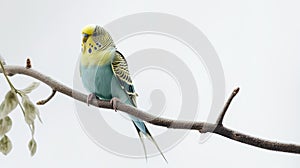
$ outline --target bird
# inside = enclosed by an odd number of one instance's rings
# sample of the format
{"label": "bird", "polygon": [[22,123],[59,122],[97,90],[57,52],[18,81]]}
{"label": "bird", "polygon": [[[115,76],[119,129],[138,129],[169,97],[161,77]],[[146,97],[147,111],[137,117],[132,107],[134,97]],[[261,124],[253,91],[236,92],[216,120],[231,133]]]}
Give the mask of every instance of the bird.
{"label": "bird", "polygon": [[[117,103],[121,102],[132,106],[137,107],[136,98],[138,96],[135,90],[128,68],[128,63],[122,53],[118,51],[110,34],[101,26],[93,24],[89,24],[84,27],[81,32],[82,34],[81,53],[79,70],[80,68],[80,74],[83,85],[90,94],[87,97],[87,102],[88,106],[93,99],[97,98],[103,100],[109,100],[114,110],[117,111]],[[147,137],[156,147],[165,161],[168,163],[166,158],[148,129],[144,122],[136,117],[128,114],[137,132],[143,148],[146,160],[147,160],[147,154],[143,138]]]}

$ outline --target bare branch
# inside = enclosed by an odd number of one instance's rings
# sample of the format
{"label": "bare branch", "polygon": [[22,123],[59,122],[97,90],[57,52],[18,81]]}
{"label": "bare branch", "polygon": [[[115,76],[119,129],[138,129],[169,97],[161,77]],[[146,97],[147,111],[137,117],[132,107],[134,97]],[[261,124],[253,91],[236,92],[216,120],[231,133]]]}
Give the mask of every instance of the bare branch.
{"label": "bare branch", "polygon": [[39,105],[44,105],[53,98],[56,92],[56,90],[52,90],[52,91],[51,95],[47,98],[43,100],[38,101],[36,104]]}
{"label": "bare branch", "polygon": [[238,93],[240,89],[241,88],[236,88],[232,93],[226,103],[221,113],[220,114],[218,119],[216,123],[220,125],[221,125],[223,124],[223,120],[226,113],[233,99]]}
{"label": "bare branch", "polygon": [[[118,109],[119,110],[137,117],[143,120],[152,124],[169,128],[180,129],[184,129],[197,130],[203,133],[211,132],[245,144],[246,144],[269,150],[300,154],[300,145],[281,143],[278,142],[265,140],[248,135],[237,132],[225,127],[221,124],[228,107],[233,98],[237,94],[238,90],[237,88],[232,94],[226,104],[220,116],[219,122],[215,124],[202,122],[185,121],[179,120],[174,120],[165,118],[157,117],[148,113],[131,106],[119,102]],[[6,71],[11,74],[21,74],[29,76],[39,80],[49,86],[54,90],[73,98],[86,104],[87,95],[84,94],[70,88],[62,84],[39,72],[32,69],[27,69],[24,67],[18,66],[4,65]],[[113,109],[109,101],[106,101],[94,99],[90,104],[97,107],[109,109]]]}

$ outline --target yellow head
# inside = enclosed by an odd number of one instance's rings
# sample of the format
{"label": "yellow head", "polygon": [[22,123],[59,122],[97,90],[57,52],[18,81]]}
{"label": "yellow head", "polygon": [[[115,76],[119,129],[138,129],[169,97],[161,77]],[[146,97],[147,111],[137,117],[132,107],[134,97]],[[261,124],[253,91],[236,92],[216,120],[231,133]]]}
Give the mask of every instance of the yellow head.
{"label": "yellow head", "polygon": [[82,30],[82,36],[83,34],[82,41],[82,53],[91,54],[94,52],[103,50],[107,49],[111,47],[115,47],[114,43],[109,33],[103,28],[99,26],[92,24],[85,26]]}

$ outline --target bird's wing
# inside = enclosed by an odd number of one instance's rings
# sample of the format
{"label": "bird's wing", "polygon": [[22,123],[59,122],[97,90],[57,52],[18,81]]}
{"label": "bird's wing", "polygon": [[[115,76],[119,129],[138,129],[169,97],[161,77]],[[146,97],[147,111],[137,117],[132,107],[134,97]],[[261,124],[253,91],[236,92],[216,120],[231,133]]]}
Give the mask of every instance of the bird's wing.
{"label": "bird's wing", "polygon": [[[130,98],[133,105],[136,106],[136,98],[137,94],[135,92],[129,72],[128,67],[128,65],[124,56],[118,51],[116,51],[116,54],[113,61],[111,65],[112,69],[120,84],[122,88],[127,94]],[[145,145],[143,140],[141,136],[142,136],[142,134],[146,135],[155,145],[166,162],[167,162],[166,158],[165,157],[154,139],[151,135],[144,122],[137,118],[133,116],[131,117],[136,119],[132,119],[132,120],[138,133],[144,149],[145,155],[146,159],[147,158]]]}
{"label": "bird's wing", "polygon": [[133,105],[136,106],[137,106],[136,102],[136,98],[137,94],[134,89],[128,68],[128,65],[126,60],[124,56],[118,51],[116,51],[116,54],[111,65],[112,69],[120,84],[122,89],[125,91],[131,100]]}

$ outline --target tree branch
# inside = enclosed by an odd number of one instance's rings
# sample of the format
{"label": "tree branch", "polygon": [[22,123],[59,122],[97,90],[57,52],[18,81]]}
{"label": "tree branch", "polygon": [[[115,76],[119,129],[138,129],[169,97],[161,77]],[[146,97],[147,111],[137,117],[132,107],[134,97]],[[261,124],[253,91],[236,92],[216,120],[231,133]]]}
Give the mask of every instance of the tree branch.
{"label": "tree branch", "polygon": [[223,120],[226,113],[233,99],[238,93],[240,89],[241,88],[236,88],[232,93],[228,100],[227,101],[221,113],[220,114],[216,123],[220,125],[221,125],[223,124]]}
{"label": "tree branch", "polygon": [[47,98],[43,100],[38,101],[36,104],[39,105],[44,105],[53,98],[56,93],[56,90],[52,90],[52,91],[51,95]]}
{"label": "tree branch", "polygon": [[[225,127],[222,123],[225,114],[232,100],[239,90],[237,88],[232,94],[224,107],[223,111],[221,113],[217,123],[213,124],[212,123],[198,122],[189,121],[175,120],[164,118],[154,116],[136,108],[119,102],[118,109],[119,110],[129,114],[137,117],[143,120],[152,124],[169,128],[180,129],[186,129],[197,130],[203,133],[211,132],[228,138],[235,141],[265,149],[276,151],[286,152],[291,153],[300,154],[300,145],[281,143],[278,142],[265,140],[241,133],[238,132]],[[24,67],[18,66],[5,65],[6,73],[15,74],[21,74],[32,77],[44,83],[56,91],[66,95],[81,102],[86,103],[87,95],[83,94],[64,85],[39,72],[32,69],[28,69]],[[97,107],[109,109],[113,109],[109,101],[98,100],[94,99],[90,104]]]}

